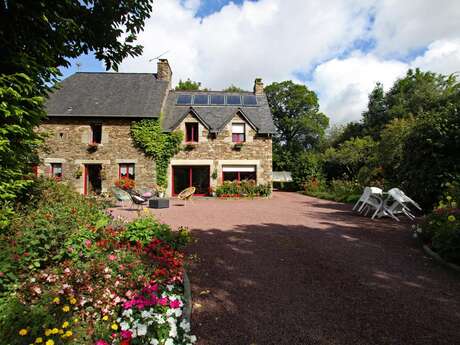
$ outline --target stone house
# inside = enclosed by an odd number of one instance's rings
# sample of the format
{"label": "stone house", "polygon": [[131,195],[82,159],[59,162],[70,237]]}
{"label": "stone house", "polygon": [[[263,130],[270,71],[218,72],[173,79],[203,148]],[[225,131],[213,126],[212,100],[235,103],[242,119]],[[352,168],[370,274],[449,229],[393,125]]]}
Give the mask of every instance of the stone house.
{"label": "stone house", "polygon": [[49,175],[72,184],[81,193],[88,194],[108,191],[116,179],[127,177],[134,179],[138,187],[151,187],[156,183],[155,162],[134,146],[130,134],[130,127],[133,121],[149,118],[161,120],[163,129],[167,132],[182,130],[184,134],[183,148],[169,163],[167,195],[174,195],[189,186],[196,186],[198,195],[207,195],[210,189],[225,181],[252,179],[259,184],[272,183],[272,137],[274,126],[261,80],[256,78],[253,92],[242,92],[234,93],[209,91],[198,91],[188,92],[171,90],[171,69],[167,59],[160,59],[157,73],[93,73],[79,72],[62,81],[59,89],[51,94],[46,105],[48,119],[38,130],[47,133],[46,148],[40,155],[41,164],[36,173]]}

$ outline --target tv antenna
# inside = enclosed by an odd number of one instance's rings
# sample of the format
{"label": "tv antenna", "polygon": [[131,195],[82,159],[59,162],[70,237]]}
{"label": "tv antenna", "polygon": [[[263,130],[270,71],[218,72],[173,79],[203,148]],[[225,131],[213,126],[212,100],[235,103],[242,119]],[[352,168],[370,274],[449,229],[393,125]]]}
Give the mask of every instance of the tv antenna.
{"label": "tv antenna", "polygon": [[149,58],[149,62],[151,62],[155,60],[159,59],[164,55],[170,52],[170,50],[167,51],[154,58],[150,59]]}

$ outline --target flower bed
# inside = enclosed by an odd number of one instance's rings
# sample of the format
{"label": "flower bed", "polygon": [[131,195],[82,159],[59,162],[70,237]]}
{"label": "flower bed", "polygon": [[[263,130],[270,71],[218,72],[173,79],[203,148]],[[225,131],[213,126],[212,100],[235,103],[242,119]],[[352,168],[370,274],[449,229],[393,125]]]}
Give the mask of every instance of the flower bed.
{"label": "flower bed", "polygon": [[179,344],[192,344],[197,339],[190,334],[190,323],[184,315],[184,257],[181,250],[190,240],[187,229],[172,231],[170,227],[146,215],[130,223],[112,219],[103,212],[103,205],[74,193],[65,186],[46,182],[37,203],[22,211],[22,216],[15,221],[7,233],[2,234],[2,252],[0,263],[0,336],[4,344],[43,344],[47,345],[70,344],[125,345],[148,344],[168,345]]}
{"label": "flower bed", "polygon": [[448,191],[437,207],[423,220],[421,224],[415,226],[415,235],[420,238],[424,244],[446,261],[460,266],[460,210],[457,201],[460,195],[460,185],[456,184],[447,184]]}

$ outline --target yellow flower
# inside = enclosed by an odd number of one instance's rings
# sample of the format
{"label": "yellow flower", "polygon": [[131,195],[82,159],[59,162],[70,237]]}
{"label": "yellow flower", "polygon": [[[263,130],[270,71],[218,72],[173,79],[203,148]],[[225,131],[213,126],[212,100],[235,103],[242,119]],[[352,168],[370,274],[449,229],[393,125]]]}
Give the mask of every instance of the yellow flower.
{"label": "yellow flower", "polygon": [[67,331],[66,331],[64,335],[61,337],[71,337],[73,334],[73,332],[69,330]]}
{"label": "yellow flower", "polygon": [[61,309],[65,312],[69,312],[70,311],[70,307],[67,305],[66,305]]}
{"label": "yellow flower", "polygon": [[64,334],[64,330],[63,329],[59,329],[59,334]]}
{"label": "yellow flower", "polygon": [[27,329],[22,329],[20,330],[19,331],[19,335],[23,336],[27,335],[28,332]]}
{"label": "yellow flower", "polygon": [[53,340],[50,339],[46,341],[45,345],[54,345],[55,344]]}
{"label": "yellow flower", "polygon": [[38,343],[43,343],[43,339],[41,337],[37,337],[39,338],[36,338],[35,343],[40,344]]}
{"label": "yellow flower", "polygon": [[450,215],[449,214],[448,219],[450,222],[454,222],[456,219],[454,215]]}
{"label": "yellow flower", "polygon": [[102,318],[102,320],[107,321],[108,321],[109,318],[108,315],[104,315]]}
{"label": "yellow flower", "polygon": [[59,297],[55,297],[52,302],[55,304],[59,304],[60,302],[60,298]]}
{"label": "yellow flower", "polygon": [[77,301],[74,297],[71,297],[69,301],[70,301],[70,304],[74,305],[75,303],[76,305]]}
{"label": "yellow flower", "polygon": [[45,335],[48,336],[52,334],[52,330],[50,329],[46,329],[45,331]]}
{"label": "yellow flower", "polygon": [[117,329],[118,331],[118,325],[115,323],[114,322],[111,326],[111,329],[116,331]]}
{"label": "yellow flower", "polygon": [[69,322],[65,321],[62,325],[62,328],[67,328],[69,326]]}
{"label": "yellow flower", "polygon": [[51,331],[51,334],[55,334],[59,333],[59,330],[57,328],[53,328]]}
{"label": "yellow flower", "polygon": [[77,319],[76,317],[73,321],[74,323],[78,323],[79,321],[78,317]]}

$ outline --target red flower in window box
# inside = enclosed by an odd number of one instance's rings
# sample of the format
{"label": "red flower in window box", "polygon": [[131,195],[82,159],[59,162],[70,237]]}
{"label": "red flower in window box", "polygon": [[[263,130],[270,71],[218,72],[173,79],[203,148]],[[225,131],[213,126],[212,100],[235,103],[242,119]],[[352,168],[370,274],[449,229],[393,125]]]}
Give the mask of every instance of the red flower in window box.
{"label": "red flower in window box", "polygon": [[135,186],[135,181],[131,179],[127,178],[123,178],[119,179],[114,182],[115,186],[124,190],[132,190]]}
{"label": "red flower in window box", "polygon": [[97,150],[98,148],[98,144],[96,143],[89,143],[87,147],[87,151],[89,152],[93,152]]}

